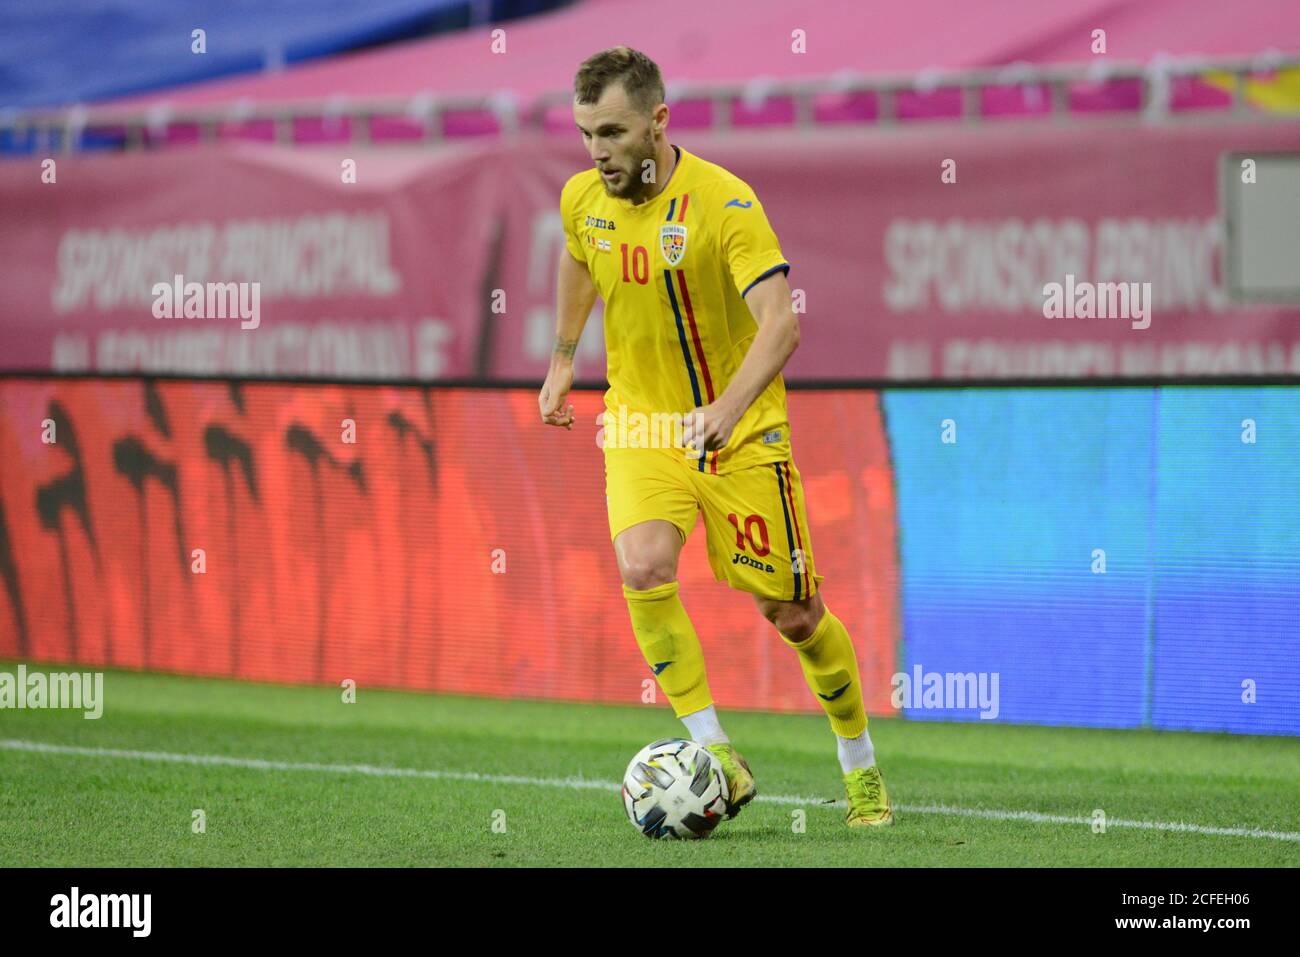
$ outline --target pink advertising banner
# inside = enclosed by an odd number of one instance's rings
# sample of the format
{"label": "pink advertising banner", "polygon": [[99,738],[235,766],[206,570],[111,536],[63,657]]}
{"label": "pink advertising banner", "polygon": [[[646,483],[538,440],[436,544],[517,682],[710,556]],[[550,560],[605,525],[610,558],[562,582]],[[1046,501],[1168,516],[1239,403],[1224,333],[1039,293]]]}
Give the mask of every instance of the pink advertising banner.
{"label": "pink advertising banner", "polygon": [[475,362],[482,281],[491,254],[493,222],[508,153],[470,143],[432,151],[339,152],[248,145],[127,155],[58,157],[0,164],[0,260],[6,294],[0,298],[0,368],[379,378],[434,378],[467,374]]}
{"label": "pink advertising banner", "polygon": [[[127,155],[39,158],[0,165],[0,271],[0,368],[391,379],[542,378],[553,339],[555,263],[563,244],[557,197],[566,177],[590,164],[579,142],[554,136],[387,149],[236,146]],[[1300,374],[1300,308],[1232,305],[1226,301],[1218,210],[1218,164],[1223,152],[1300,150],[1300,124],[1175,126],[1114,124],[1060,127],[1013,121],[977,129],[940,124],[895,131],[829,130],[672,137],[698,155],[731,170],[754,186],[788,258],[803,338],[785,373],[790,380]],[[602,310],[599,301],[579,347],[579,377],[603,376]],[[1098,319],[1107,302],[1122,313]],[[1120,282],[1132,298],[1114,298]]]}

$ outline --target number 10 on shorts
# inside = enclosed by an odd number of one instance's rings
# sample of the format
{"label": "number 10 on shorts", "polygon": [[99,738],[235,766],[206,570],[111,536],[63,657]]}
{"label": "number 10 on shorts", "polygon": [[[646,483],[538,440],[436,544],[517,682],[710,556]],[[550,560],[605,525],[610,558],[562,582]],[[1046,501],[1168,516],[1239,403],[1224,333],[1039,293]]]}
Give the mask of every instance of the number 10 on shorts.
{"label": "number 10 on shorts", "polygon": [[[736,532],[736,548],[744,552],[747,545],[756,557],[764,557],[770,553],[769,537],[764,519],[759,515],[749,515],[744,518],[742,532],[742,521],[736,513],[729,513],[727,517]],[[797,574],[805,573],[803,550],[796,547],[791,553],[792,571]]]}

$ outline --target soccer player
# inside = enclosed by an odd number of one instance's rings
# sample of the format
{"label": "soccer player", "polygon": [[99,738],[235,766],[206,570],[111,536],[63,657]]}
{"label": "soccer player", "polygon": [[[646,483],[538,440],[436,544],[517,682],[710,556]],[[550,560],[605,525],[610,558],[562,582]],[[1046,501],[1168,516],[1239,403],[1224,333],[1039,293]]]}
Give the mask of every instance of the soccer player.
{"label": "soccer player", "polygon": [[[704,514],[708,557],[716,578],[753,595],[760,610],[797,655],[807,682],[830,720],[847,791],[849,826],[890,824],[892,809],[870,742],[855,651],[845,626],[823,603],[813,557],[801,478],[793,460],[782,370],[801,336],[786,277],[789,266],[754,191],[734,174],[668,142],[664,85],[657,65],[637,50],[619,45],[584,61],[575,76],[574,120],[595,167],[572,176],[563,187],[560,201],[566,244],[558,268],[557,339],[539,403],[543,423],[572,430],[573,406],[564,404],[572,384],[574,352],[596,296],[603,297],[608,387],[605,397],[604,453],[609,526],[634,633],[647,662],[690,736],[719,758],[729,785],[728,818],[757,794],[752,771],[725,734],[713,704],[698,636],[678,596],[677,559],[700,511]],[[668,441],[654,442],[666,421],[676,429]],[[639,422],[652,428],[627,435],[623,423]]]}

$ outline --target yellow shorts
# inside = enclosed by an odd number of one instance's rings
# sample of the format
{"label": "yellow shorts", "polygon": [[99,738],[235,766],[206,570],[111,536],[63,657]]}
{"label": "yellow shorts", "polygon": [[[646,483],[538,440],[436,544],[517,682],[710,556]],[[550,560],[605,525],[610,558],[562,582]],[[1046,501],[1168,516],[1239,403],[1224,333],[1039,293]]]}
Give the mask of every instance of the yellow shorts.
{"label": "yellow shorts", "polygon": [[800,600],[815,594],[824,576],[816,575],[800,473],[791,460],[754,466],[720,475],[697,471],[685,461],[679,448],[605,449],[606,491],[611,540],[627,528],[646,520],[663,519],[677,527],[684,543],[694,527],[698,511],[704,515],[708,559],[717,579],[739,590],[775,600]]}

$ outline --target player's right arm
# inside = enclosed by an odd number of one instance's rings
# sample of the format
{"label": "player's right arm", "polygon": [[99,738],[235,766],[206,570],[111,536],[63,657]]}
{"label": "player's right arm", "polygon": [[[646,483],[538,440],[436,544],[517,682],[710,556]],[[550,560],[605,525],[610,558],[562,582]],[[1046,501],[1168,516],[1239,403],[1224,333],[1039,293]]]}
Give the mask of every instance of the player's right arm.
{"label": "player's right arm", "polygon": [[579,339],[597,297],[597,290],[585,260],[580,257],[582,249],[569,216],[568,202],[570,190],[566,187],[561,198],[561,207],[566,243],[560,252],[557,276],[556,337],[547,377],[539,395],[539,407],[543,423],[572,429],[574,419],[573,406],[564,404],[573,381],[573,363]]}

